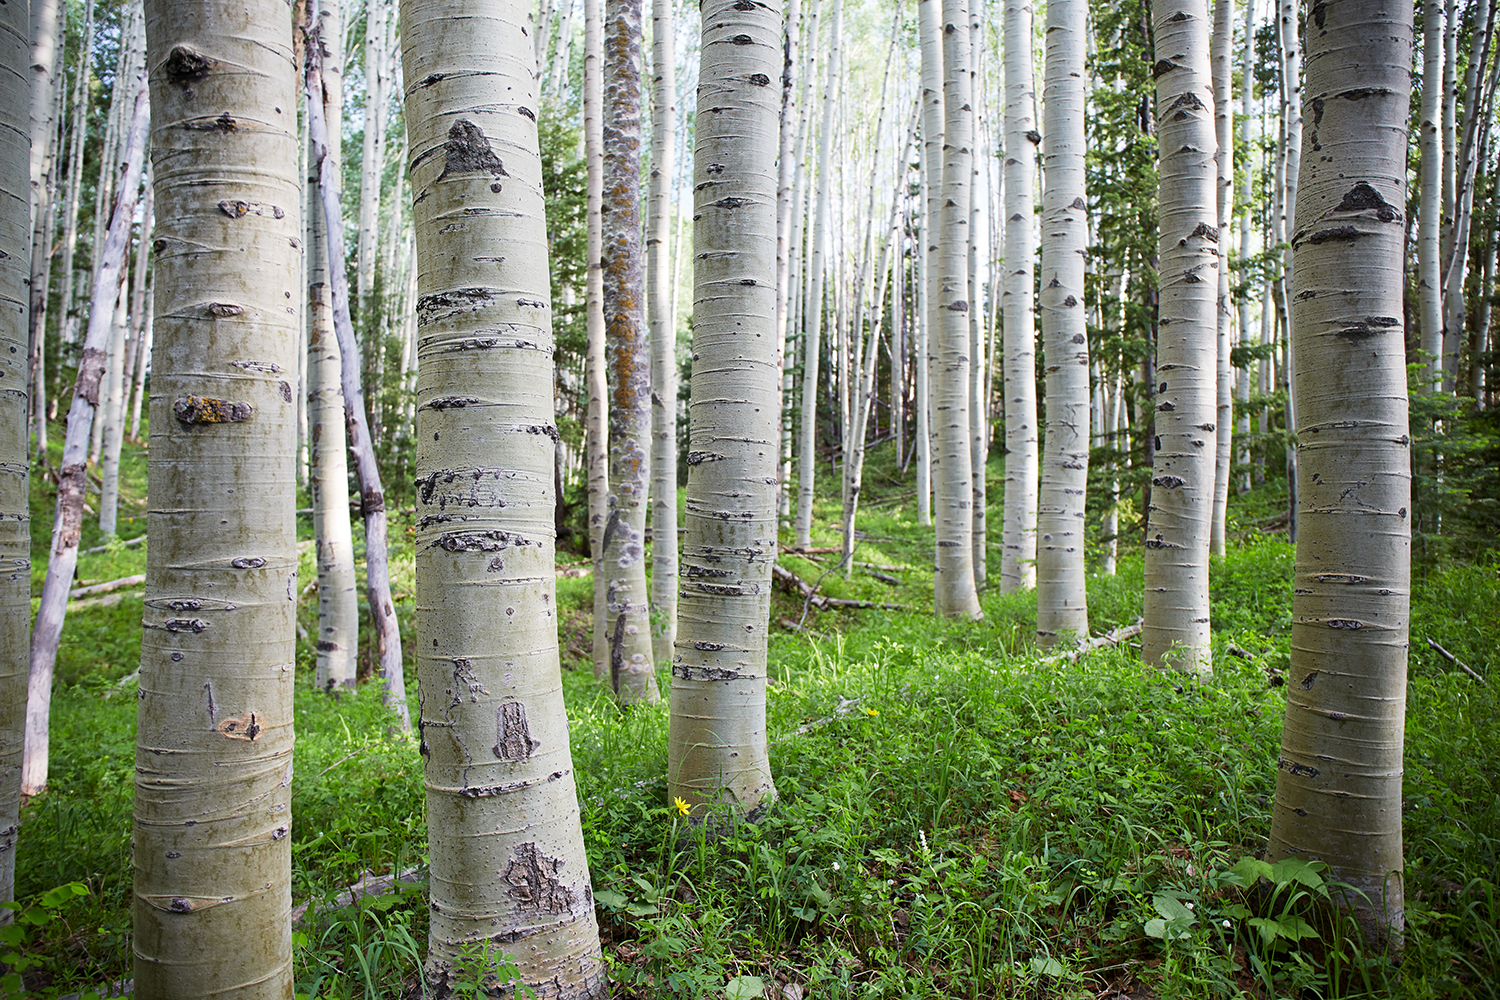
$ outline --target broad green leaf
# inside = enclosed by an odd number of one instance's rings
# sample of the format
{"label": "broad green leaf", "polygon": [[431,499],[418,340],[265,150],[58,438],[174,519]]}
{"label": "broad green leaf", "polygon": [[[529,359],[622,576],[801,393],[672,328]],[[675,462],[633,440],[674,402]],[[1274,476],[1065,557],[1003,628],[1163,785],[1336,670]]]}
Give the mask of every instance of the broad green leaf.
{"label": "broad green leaf", "polygon": [[764,988],[763,982],[759,977],[745,975],[736,977],[728,981],[725,988],[725,994],[726,1000],[756,1000],[763,996]]}
{"label": "broad green leaf", "polygon": [[1064,973],[1064,968],[1058,960],[1049,956],[1036,956],[1031,959],[1031,964],[1033,971],[1040,975],[1056,978],[1062,977]]}
{"label": "broad green leaf", "polygon": [[1156,918],[1146,922],[1144,926],[1144,931],[1147,936],[1159,939],[1166,939],[1166,921],[1160,918]]}
{"label": "broad green leaf", "polygon": [[1272,865],[1259,859],[1246,856],[1234,865],[1232,871],[1244,879],[1246,884],[1252,884],[1262,878],[1274,880],[1274,870]]}
{"label": "broad green leaf", "polygon": [[1263,943],[1268,946],[1275,941],[1280,932],[1280,924],[1276,919],[1258,917],[1249,919],[1248,924],[1258,931]]}
{"label": "broad green leaf", "polygon": [[1301,917],[1295,914],[1283,913],[1278,919],[1280,934],[1285,937],[1294,939],[1309,938],[1315,938],[1319,936],[1317,931]]}
{"label": "broad green leaf", "polygon": [[596,901],[614,909],[623,909],[628,902],[628,898],[622,893],[612,890],[596,890],[594,896]]}
{"label": "broad green leaf", "polygon": [[1191,924],[1195,919],[1194,914],[1178,899],[1172,896],[1158,893],[1153,898],[1154,907],[1161,916],[1174,923]]}

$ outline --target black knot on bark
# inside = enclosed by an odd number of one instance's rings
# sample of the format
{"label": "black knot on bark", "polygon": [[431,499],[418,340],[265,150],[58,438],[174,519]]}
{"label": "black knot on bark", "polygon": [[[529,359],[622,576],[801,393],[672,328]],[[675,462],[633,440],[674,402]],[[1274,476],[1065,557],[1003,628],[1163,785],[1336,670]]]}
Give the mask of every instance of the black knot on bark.
{"label": "black knot on bark", "polygon": [[447,141],[444,145],[444,168],[439,180],[451,174],[471,172],[487,172],[495,177],[508,176],[502,162],[493,150],[480,128],[471,121],[460,119],[450,128]]}
{"label": "black knot on bark", "polygon": [[168,80],[173,83],[186,89],[192,84],[203,81],[217,66],[217,61],[184,46],[175,46],[169,55],[163,67]]}
{"label": "black knot on bark", "polygon": [[1344,197],[1335,211],[1375,211],[1377,219],[1384,222],[1394,221],[1399,217],[1399,213],[1394,206],[1389,203],[1367,182],[1358,182]]}
{"label": "black knot on bark", "polygon": [[742,46],[754,44],[753,38],[747,34],[739,34],[730,39],[731,44]]}

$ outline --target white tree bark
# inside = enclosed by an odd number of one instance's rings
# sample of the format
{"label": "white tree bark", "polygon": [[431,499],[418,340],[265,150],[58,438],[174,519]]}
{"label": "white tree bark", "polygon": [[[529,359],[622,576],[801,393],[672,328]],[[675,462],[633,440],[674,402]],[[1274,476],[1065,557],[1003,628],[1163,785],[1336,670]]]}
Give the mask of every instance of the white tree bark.
{"label": "white tree bark", "polygon": [[932,496],[941,481],[940,456],[934,456],[935,436],[937,378],[934,362],[940,340],[941,276],[939,252],[944,176],[945,125],[942,20],[941,0],[919,0],[917,25],[920,52],[923,149],[922,161],[924,205],[921,248],[922,266],[922,327],[917,354],[917,463],[918,519],[921,526],[933,525]]}
{"label": "white tree bark", "polygon": [[[407,125],[419,269],[417,636],[432,878],[428,976],[441,996],[453,990],[463,956],[480,943],[493,955],[513,953],[526,983],[540,995],[561,1000],[607,996],[560,683],[555,590],[553,348],[544,209],[536,119],[535,60],[523,0],[403,0],[401,13]],[[456,36],[455,18],[470,27]]]}
{"label": "white tree bark", "polygon": [[1423,7],[1423,56],[1420,126],[1420,198],[1418,210],[1418,274],[1420,341],[1433,391],[1441,388],[1443,376],[1442,290],[1440,256],[1443,169],[1442,124],[1443,31],[1444,17],[1443,0],[1426,0]]}
{"label": "white tree bark", "polygon": [[[1252,149],[1252,124],[1254,120],[1254,92],[1253,79],[1257,0],[1245,0],[1245,36],[1247,40],[1241,65],[1242,91],[1240,139],[1247,151]],[[1251,488],[1249,465],[1251,458],[1248,442],[1250,430],[1250,387],[1251,369],[1240,369],[1236,376],[1236,403],[1239,418],[1234,432],[1240,441],[1238,462],[1246,467],[1240,487],[1243,492]],[[1259,220],[1254,218],[1251,200],[1252,168],[1249,164],[1240,172],[1241,184],[1236,201],[1240,211],[1239,231],[1241,261],[1249,261],[1252,253],[1252,231],[1259,231]],[[1243,294],[1238,307],[1240,343],[1250,343],[1252,324],[1252,295]],[[1264,311],[1268,304],[1262,301],[1259,307]]]}
{"label": "white tree bark", "polygon": [[[0,310],[0,379],[19,390],[0,394],[0,564],[10,569],[0,576],[0,740],[0,903],[13,901],[16,847],[18,837],[31,613],[30,594],[30,523],[28,495],[29,442],[28,438],[27,359],[31,230],[30,194],[25,181],[29,167],[28,90],[29,26],[27,9],[18,3],[0,6],[0,166]],[[8,909],[0,922],[8,923],[14,918]]]}
{"label": "white tree bark", "polygon": [[1044,83],[1042,261],[1040,301],[1046,366],[1046,431],[1038,513],[1037,589],[1038,641],[1044,648],[1058,643],[1073,644],[1088,636],[1084,524],[1090,429],[1089,355],[1084,285],[1088,234],[1085,169],[1085,67],[1087,0],[1049,0],[1047,14]]}
{"label": "white tree bark", "polygon": [[1146,663],[1202,674],[1211,673],[1209,606],[1209,550],[1214,474],[1216,396],[1218,245],[1213,91],[1209,65],[1210,33],[1207,0],[1157,0],[1153,7],[1160,190],[1159,274],[1160,300],[1156,374],[1155,453],[1145,555],[1145,588],[1142,657]]}
{"label": "white tree bark", "polygon": [[125,357],[130,345],[127,341],[129,287],[126,278],[127,268],[122,266],[120,280],[112,310],[111,333],[105,371],[102,412],[103,438],[100,459],[100,476],[101,480],[99,526],[101,533],[107,537],[116,534],[119,485],[119,464],[122,448],[125,380]]}
{"label": "white tree bark", "polygon": [[296,99],[289,12],[285,5],[182,4],[152,0],[146,11],[157,216],[155,259],[158,303],[149,428],[147,580],[141,659],[133,831],[135,996],[147,998],[220,997],[254,983],[255,996],[285,996],[291,992],[290,851],[296,581],[294,460],[297,411],[293,387],[300,315]]}
{"label": "white tree bark", "polygon": [[1003,295],[1004,404],[1006,445],[1001,574],[1001,592],[1030,588],[1036,585],[1037,521],[1040,458],[1035,369],[1034,265],[1035,157],[1039,138],[1034,117],[1033,7],[1024,0],[1006,0],[1004,17],[1005,139],[1004,179],[1005,217]]}
{"label": "white tree bark", "polygon": [[585,40],[583,106],[587,196],[586,354],[585,379],[588,400],[585,425],[590,551],[594,569],[593,664],[596,680],[608,683],[610,676],[609,635],[603,537],[608,513],[609,483],[609,446],[606,342],[603,306],[602,223],[603,175],[603,92],[602,88],[603,28],[600,0],[584,0]]}
{"label": "white tree bark", "polygon": [[651,518],[652,522],[651,631],[653,663],[671,660],[676,635],[678,571],[677,508],[677,379],[675,317],[672,313],[672,271],[668,244],[671,232],[671,185],[676,176],[673,162],[676,111],[675,58],[673,40],[675,32],[671,0],[652,0],[653,28],[652,151],[650,177],[647,248],[649,328],[651,364],[652,456]]}
{"label": "white tree bark", "polygon": [[[934,585],[936,611],[945,617],[975,619],[982,617],[975,585],[973,555],[973,488],[969,438],[970,356],[968,281],[969,206],[971,193],[973,124],[967,0],[942,0],[942,34],[944,134],[939,248],[940,290],[937,312],[936,374],[933,410],[937,425],[936,574]],[[926,6],[938,0],[920,0]]]}
{"label": "white tree bark", "polygon": [[89,57],[93,47],[94,29],[94,3],[86,2],[83,40],[76,69],[69,162],[68,194],[64,212],[61,273],[63,280],[59,317],[63,344],[72,346],[77,341],[77,320],[71,315],[75,288],[74,262],[76,250],[84,146],[92,89],[89,85],[91,77],[91,61]]}
{"label": "white tree bark", "polygon": [[51,684],[81,534],[86,482],[86,462],[95,411],[99,408],[116,296],[128,246],[149,117],[149,106],[142,77],[120,83],[121,95],[133,89],[133,111],[126,142],[126,172],[106,236],[99,248],[100,269],[95,273],[89,319],[72,400],[59,473],[58,496],[47,571],[32,632],[28,684],[26,734],[22,793],[37,795],[47,786]]}
{"label": "white tree bark", "polygon": [[[316,155],[310,148],[308,187],[311,210],[307,214],[307,414],[310,448],[307,486],[313,514],[318,600],[315,688],[333,695],[356,683],[359,623],[358,594],[349,499],[345,400],[342,382],[343,365],[330,290],[328,229],[321,207],[320,171]],[[343,98],[342,77],[343,53],[336,48],[343,35],[336,5],[318,8],[317,37],[323,42],[321,101],[326,122],[341,134]],[[331,162],[327,173],[336,188],[332,197],[341,201],[341,151],[330,145],[326,153]]]}
{"label": "white tree bark", "polygon": [[[702,11],[702,60],[694,159],[695,357],[691,379],[690,454],[680,627],[674,660],[668,752],[669,796],[682,799],[702,817],[712,803],[727,802],[739,812],[753,814],[776,797],[768,758],[765,725],[766,663],[773,564],[777,551],[776,448],[779,419],[772,404],[777,392],[776,281],[777,175],[773,159],[764,154],[777,146],[778,89],[770,84],[781,62],[779,3],[745,5],[733,0],[708,0]],[[708,113],[710,108],[732,109],[732,113]]]}
{"label": "white tree bark", "polygon": [[1307,89],[1322,113],[1310,119],[1302,137],[1309,171],[1298,197],[1293,309],[1300,400],[1298,438],[1304,475],[1294,588],[1292,650],[1267,860],[1295,857],[1329,863],[1341,894],[1374,945],[1401,937],[1404,921],[1402,842],[1402,757],[1408,648],[1410,576],[1410,460],[1402,291],[1407,134],[1413,21],[1411,1],[1336,0],[1320,8],[1320,31],[1309,32]]}
{"label": "white tree bark", "polygon": [[[974,109],[970,116],[974,126],[974,153],[971,158],[969,240],[967,260],[967,284],[970,372],[969,395],[969,431],[972,495],[972,524],[971,539],[976,587],[983,587],[987,578],[987,492],[986,471],[990,430],[985,339],[986,323],[985,292],[979,277],[980,233],[987,204],[980,178],[981,165],[987,163],[988,137],[987,116],[979,110],[987,107],[980,75],[984,37],[979,4],[970,0],[969,21],[970,50],[969,77]],[[988,233],[995,222],[991,220],[984,228]]]}
{"label": "white tree bark", "polygon": [[1233,49],[1233,0],[1215,0],[1211,54],[1215,115],[1218,241],[1219,255],[1217,305],[1217,380],[1215,479],[1210,544],[1211,554],[1223,557],[1226,546],[1227,502],[1233,458],[1231,447],[1234,397],[1234,371],[1231,361],[1234,315],[1229,272],[1229,251],[1233,219],[1234,172],[1232,79]]}
{"label": "white tree bark", "polygon": [[604,173],[603,238],[604,315],[611,387],[609,412],[610,492],[602,541],[610,685],[623,704],[655,703],[659,697],[654,671],[644,550],[652,426],[649,352],[645,328],[640,196],[641,90],[641,0],[606,0],[604,30]]}
{"label": "white tree bark", "polygon": [[827,59],[820,130],[818,138],[818,173],[814,212],[808,240],[808,293],[802,317],[804,328],[798,454],[798,492],[794,543],[800,548],[810,547],[815,484],[819,374],[822,327],[833,309],[825,309],[824,288],[829,268],[827,264],[831,191],[833,167],[832,152],[835,102],[839,87],[839,73],[842,51],[842,0],[834,0],[829,28]]}
{"label": "white tree bark", "polygon": [[[383,106],[388,97],[388,70],[385,56],[387,7],[389,0],[365,0],[366,12],[364,59],[365,98],[361,161],[357,242],[356,246],[358,311],[364,334],[364,353],[377,357],[381,348],[377,322],[370,312],[379,244],[377,231],[382,197],[381,178],[384,163]],[[369,391],[378,391],[372,383]]]}

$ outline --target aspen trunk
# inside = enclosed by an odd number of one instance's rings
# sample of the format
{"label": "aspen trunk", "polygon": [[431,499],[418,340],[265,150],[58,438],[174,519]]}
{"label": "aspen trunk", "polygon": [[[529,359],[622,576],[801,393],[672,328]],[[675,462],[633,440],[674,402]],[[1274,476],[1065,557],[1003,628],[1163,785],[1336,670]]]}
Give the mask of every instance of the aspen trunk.
{"label": "aspen trunk", "polygon": [[811,270],[806,266],[806,233],[809,226],[807,141],[810,128],[812,94],[817,65],[817,28],[820,11],[820,0],[811,0],[803,27],[804,57],[801,73],[801,96],[798,101],[797,128],[792,157],[793,161],[790,244],[788,250],[788,307],[783,337],[780,411],[782,420],[778,512],[781,518],[790,518],[792,511],[790,491],[794,439],[791,401],[794,396],[797,351],[800,340],[794,332],[801,328],[806,309],[805,287]]}
{"label": "aspen trunk", "polygon": [[[30,585],[30,518],[28,514],[28,398],[23,390],[0,395],[0,560],[13,571],[0,576],[0,781],[0,904],[13,901],[27,695],[28,639],[31,622]],[[0,375],[8,386],[26,386],[28,288],[31,244],[29,193],[24,185],[29,161],[27,76],[29,27],[27,9],[18,3],[0,6],[0,138],[0,256]],[[11,923],[13,911],[5,910],[0,923]]]}
{"label": "aspen trunk", "polygon": [[609,447],[606,339],[603,305],[603,245],[602,226],[603,182],[603,91],[602,87],[603,29],[600,0],[584,0],[585,40],[583,103],[587,192],[586,362],[585,376],[588,398],[586,417],[586,449],[590,550],[594,570],[593,663],[596,680],[610,680],[609,635],[603,541],[609,506]]}
{"label": "aspen trunk", "polygon": [[71,346],[76,342],[77,321],[71,316],[75,285],[74,264],[76,247],[84,146],[92,89],[89,85],[94,31],[94,5],[91,0],[86,4],[82,44],[76,69],[69,165],[68,195],[64,211],[63,255],[60,272],[63,278],[59,317],[63,344]]}
{"label": "aspen trunk", "polygon": [[[775,317],[776,176],[763,152],[776,146],[778,91],[769,85],[780,62],[780,12],[778,3],[748,5],[726,0],[707,0],[702,14],[702,63],[694,161],[695,351],[689,412],[691,454],[700,458],[689,465],[681,615],[674,664],[668,751],[669,796],[684,800],[702,818],[719,801],[751,816],[777,797],[768,759],[765,723],[766,669],[772,569],[777,551],[776,470],[777,413],[770,404],[777,392]],[[734,109],[732,114],[709,114],[708,108]]]}
{"label": "aspen trunk", "polygon": [[[924,206],[922,254],[924,267],[923,288],[923,340],[917,361],[919,366],[918,435],[918,507],[919,525],[932,525],[931,495],[942,486],[941,454],[934,455],[935,439],[934,422],[941,419],[936,412],[941,403],[933,397],[941,392],[940,379],[936,376],[934,362],[941,343],[942,271],[940,252],[944,182],[944,160],[945,138],[943,19],[941,0],[919,0],[917,25],[920,39]],[[935,598],[939,608],[943,599]]]}
{"label": "aspen trunk", "polygon": [[1003,304],[1004,403],[1006,446],[1001,575],[1002,593],[1036,586],[1037,529],[1040,455],[1035,375],[1034,261],[1035,148],[1040,139],[1034,118],[1033,7],[1023,0],[1006,0],[1004,15],[1005,139],[1004,182],[1005,246]]}
{"label": "aspen trunk", "polygon": [[[786,371],[787,324],[790,298],[793,215],[793,193],[798,173],[794,166],[800,162],[802,152],[796,149],[796,140],[799,134],[805,139],[805,104],[796,102],[796,90],[801,22],[801,0],[787,0],[783,33],[784,54],[781,78],[781,100],[778,142],[777,235],[776,278],[776,314],[778,349],[778,365],[783,377],[777,387],[777,410],[780,415],[783,403],[783,387]],[[787,482],[779,481],[778,493],[786,488]]]}
{"label": "aspen trunk", "polygon": [[154,223],[154,175],[148,162],[145,171],[143,202],[141,213],[142,223],[136,251],[136,261],[132,282],[131,303],[129,317],[129,355],[126,360],[124,393],[127,404],[122,414],[122,433],[128,421],[133,421],[134,427],[129,432],[130,440],[138,440],[141,394],[144,388],[144,373],[149,355],[145,353],[144,344],[149,338],[149,325],[146,321],[146,306],[150,286],[149,259],[148,255]]}
{"label": "aspen trunk", "polygon": [[[579,820],[558,659],[555,589],[553,345],[540,158],[536,128],[535,57],[526,35],[526,6],[517,0],[403,0],[401,14],[407,121],[419,273],[417,631],[432,881],[428,976],[441,997],[454,990],[465,952],[514,953],[524,981],[540,995],[561,1000],[608,995]],[[459,16],[473,28],[455,45],[451,24]]]}
{"label": "aspen trunk", "polygon": [[141,413],[145,394],[146,361],[149,357],[153,336],[154,306],[154,273],[148,280],[145,298],[145,306],[141,321],[140,339],[131,407],[129,435],[132,441],[140,442]]}
{"label": "aspen trunk", "polygon": [[[318,604],[315,687],[332,695],[356,683],[359,623],[358,594],[349,499],[342,354],[335,328],[330,286],[328,229],[321,207],[322,191],[316,154],[309,145],[307,190],[311,209],[307,214],[307,410],[309,453],[307,486],[313,513]],[[339,133],[343,104],[342,76],[343,54],[336,47],[343,36],[337,6],[320,7],[315,30],[323,45],[321,101],[325,120]],[[333,197],[340,200],[340,159],[338,147],[330,146],[326,154],[332,162],[326,174],[336,187]]]}
{"label": "aspen trunk", "polygon": [[1142,658],[1147,663],[1205,675],[1211,672],[1208,569],[1215,454],[1218,252],[1213,88],[1209,68],[1210,30],[1207,0],[1158,0],[1153,4],[1160,199],[1159,267],[1160,313],[1156,363],[1155,450],[1145,556],[1145,586]]}
{"label": "aspen trunk", "polygon": [[1423,9],[1424,30],[1420,130],[1420,199],[1418,209],[1418,274],[1420,341],[1433,391],[1441,389],[1443,378],[1442,293],[1440,262],[1443,163],[1442,130],[1443,23],[1444,19],[1443,0],[1426,0]]}
{"label": "aspen trunk", "polygon": [[1049,0],[1047,14],[1044,82],[1042,260],[1040,301],[1046,366],[1046,427],[1038,519],[1037,609],[1039,645],[1074,644],[1088,636],[1084,530],[1084,510],[1089,454],[1089,354],[1084,303],[1085,255],[1088,244],[1085,168],[1084,94],[1087,0]]}
{"label": "aspen trunk", "polygon": [[986,203],[980,185],[980,150],[989,150],[986,123],[979,109],[986,106],[979,81],[983,42],[980,8],[976,0],[970,0],[969,20],[970,56],[968,72],[974,110],[969,114],[974,127],[974,151],[971,155],[969,241],[967,260],[967,285],[970,373],[969,396],[969,437],[972,495],[972,554],[976,587],[983,587],[987,578],[987,492],[986,473],[989,431],[984,324],[986,315],[984,291],[979,280],[979,234]]}
{"label": "aspen trunk", "polygon": [[677,386],[675,318],[671,313],[672,276],[668,251],[671,212],[669,192],[674,175],[675,103],[674,27],[671,0],[653,0],[653,88],[652,141],[647,248],[647,268],[651,281],[648,298],[650,327],[652,436],[651,475],[652,559],[651,596],[653,664],[670,660],[675,642],[678,574],[677,513]]}
{"label": "aspen trunk", "polygon": [[31,639],[22,794],[36,795],[46,788],[48,768],[48,728],[53,671],[78,552],[86,487],[86,461],[95,411],[99,408],[112,326],[114,300],[124,265],[149,120],[149,106],[143,79],[121,81],[121,100],[127,88],[134,88],[134,107],[126,141],[126,175],[99,253],[101,267],[95,274],[89,319],[72,400],[59,473],[58,496],[48,564]]}
{"label": "aspen trunk", "polygon": [[[936,612],[945,617],[975,619],[982,617],[974,581],[973,546],[973,496],[969,416],[969,310],[967,282],[973,127],[967,0],[942,0],[942,42],[944,127],[940,237],[937,241],[940,283],[936,312],[938,341],[936,348],[937,374],[933,406],[937,420],[936,575],[934,584]],[[925,5],[935,5],[939,0],[920,0]]]}
{"label": "aspen trunk", "polygon": [[824,290],[827,273],[828,237],[833,165],[831,152],[834,129],[835,98],[839,88],[839,71],[842,49],[842,0],[833,0],[820,130],[818,138],[818,180],[813,217],[808,240],[808,293],[803,312],[803,345],[800,428],[798,447],[798,494],[794,542],[800,548],[810,547],[815,481],[821,335],[825,319],[833,310],[825,309]]}
{"label": "aspen trunk", "polygon": [[[384,147],[381,109],[386,98],[385,27],[388,0],[366,0],[366,33],[364,49],[364,73],[366,89],[362,140],[357,245],[357,276],[358,316],[363,334],[367,370],[382,349],[377,320],[372,314],[376,256],[378,252],[378,236],[376,230],[379,220]],[[379,395],[378,383],[371,381],[366,386],[369,392]],[[339,58],[344,57],[340,47]]]}
{"label": "aspen trunk", "polygon": [[[1251,458],[1248,442],[1250,426],[1249,394],[1251,369],[1240,369],[1236,376],[1236,400],[1238,419],[1235,433],[1240,441],[1238,462],[1246,468],[1240,486],[1241,493],[1251,488],[1251,474],[1248,468]],[[1252,251],[1252,168],[1248,165],[1240,172],[1242,180],[1236,203],[1240,208],[1240,259],[1249,262]],[[1253,81],[1254,41],[1256,34],[1256,0],[1245,0],[1245,37],[1251,41],[1245,47],[1241,69],[1242,81]],[[1242,83],[1242,113],[1240,139],[1247,151],[1252,149],[1252,127],[1254,104],[1254,86],[1250,83]],[[1238,310],[1240,342],[1250,342],[1252,325],[1251,296],[1245,293],[1240,299]],[[1262,299],[1261,310],[1267,307]]]}
{"label": "aspen trunk", "polygon": [[564,6],[562,19],[552,60],[546,93],[552,100],[559,101],[563,99],[562,89],[565,82],[569,64],[570,48],[576,2],[572,0],[561,0]]}
{"label": "aspen trunk", "polygon": [[[138,717],[134,838],[134,995],[146,998],[218,997],[256,983],[256,996],[283,996],[292,992],[290,784],[293,762],[293,702],[295,553],[296,405],[288,376],[297,366],[300,218],[290,20],[285,5],[188,5],[152,0],[145,13],[155,162],[157,309],[150,426],[147,566]],[[121,196],[135,189],[135,175],[127,172]]]}
{"label": "aspen trunk", "polygon": [[1234,321],[1228,257],[1232,229],[1234,184],[1233,113],[1232,94],[1233,0],[1215,0],[1213,33],[1211,44],[1211,68],[1214,92],[1217,182],[1217,218],[1219,262],[1217,273],[1217,379],[1215,479],[1210,540],[1211,555],[1223,557],[1226,546],[1227,503],[1233,456],[1231,445],[1233,421],[1234,371],[1231,361],[1232,334]]}
{"label": "aspen trunk", "polygon": [[622,704],[655,703],[659,698],[653,665],[644,546],[651,440],[650,360],[645,327],[640,199],[641,87],[641,0],[606,0],[604,34],[604,172],[603,265],[606,342],[611,378],[609,416],[610,462],[608,512],[602,540],[610,682]]}
{"label": "aspen trunk", "polygon": [[1344,0],[1326,5],[1322,30],[1310,33],[1307,88],[1322,110],[1303,136],[1309,172],[1299,192],[1293,306],[1300,389],[1298,440],[1305,475],[1295,573],[1292,656],[1267,858],[1324,860],[1370,942],[1400,941],[1404,922],[1401,789],[1410,585],[1410,460],[1402,292],[1407,127],[1413,16],[1410,0],[1393,4]]}
{"label": "aspen trunk", "polygon": [[383,681],[383,703],[398,717],[402,730],[410,729],[410,721],[405,689],[401,639],[390,589],[387,536],[387,517],[382,483],[373,450],[374,435],[370,427],[356,360],[358,353],[350,312],[350,293],[343,256],[334,249],[344,246],[341,208],[333,176],[334,166],[329,157],[329,136],[322,112],[321,62],[320,45],[309,42],[305,86],[310,162],[319,172],[318,194],[327,237],[328,293],[332,305],[333,323],[341,358],[340,374],[345,406],[345,426],[349,450],[354,459],[365,532],[367,602],[371,613],[375,652]]}
{"label": "aspen trunk", "polygon": [[118,500],[119,464],[122,448],[124,405],[124,380],[125,356],[129,348],[126,336],[129,324],[128,309],[129,288],[125,277],[127,269],[123,266],[112,309],[111,334],[105,369],[102,412],[103,438],[100,466],[101,490],[100,495],[99,526],[101,533],[107,537],[116,534]]}

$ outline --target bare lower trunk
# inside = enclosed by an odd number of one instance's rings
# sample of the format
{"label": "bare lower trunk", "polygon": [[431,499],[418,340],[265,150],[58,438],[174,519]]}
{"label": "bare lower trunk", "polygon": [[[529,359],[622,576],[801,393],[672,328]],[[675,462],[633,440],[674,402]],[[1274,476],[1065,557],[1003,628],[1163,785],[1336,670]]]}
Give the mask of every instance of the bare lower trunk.
{"label": "bare lower trunk", "polygon": [[[777,797],[768,759],[765,723],[766,671],[772,570],[777,548],[775,466],[777,370],[775,324],[775,172],[765,168],[763,153],[777,141],[777,91],[755,81],[769,79],[780,62],[780,5],[708,0],[702,12],[703,63],[694,169],[695,330],[689,423],[692,454],[703,457],[689,467],[681,624],[674,661],[668,753],[669,794],[706,816],[713,803],[726,802],[739,812],[753,814]],[[733,108],[734,114],[706,114],[708,108]]]}
{"label": "bare lower trunk", "polygon": [[594,567],[593,666],[596,679],[606,683],[610,676],[607,589],[603,541],[608,512],[609,482],[609,449],[606,341],[603,305],[602,223],[603,161],[602,88],[603,32],[600,0],[583,0],[585,15],[585,43],[583,104],[587,182],[587,239],[586,322],[587,337],[585,379],[588,396],[586,419],[586,457],[590,554]]}
{"label": "bare lower trunk", "polygon": [[659,700],[652,656],[644,546],[651,439],[650,365],[644,317],[640,205],[641,80],[640,76],[641,0],[606,0],[604,42],[604,194],[603,245],[604,313],[611,384],[609,414],[610,461],[608,510],[602,541],[606,616],[611,686],[623,704],[654,703]]}
{"label": "bare lower trunk", "polygon": [[647,267],[651,283],[648,297],[651,363],[652,457],[651,517],[653,522],[651,595],[653,663],[670,660],[676,633],[678,572],[677,515],[677,385],[675,317],[670,313],[672,276],[668,251],[671,211],[669,193],[674,174],[675,106],[674,25],[670,0],[653,0],[653,95],[649,230],[647,241]]}
{"label": "bare lower trunk", "polygon": [[1327,6],[1321,31],[1309,32],[1308,91],[1321,110],[1301,140],[1307,145],[1308,174],[1299,196],[1293,312],[1300,400],[1298,438],[1305,475],[1296,559],[1291,660],[1267,860],[1295,858],[1328,863],[1336,897],[1352,910],[1371,946],[1401,940],[1404,923],[1402,840],[1403,741],[1409,629],[1410,565],[1410,459],[1403,312],[1407,134],[1413,19],[1412,4],[1352,0]]}
{"label": "bare lower trunk", "polygon": [[[555,593],[553,337],[541,168],[536,125],[535,58],[526,31],[526,5],[518,0],[405,0],[402,5],[403,62],[418,267],[417,645],[432,884],[427,974],[438,996],[456,995],[465,984],[493,976],[495,960],[513,953],[524,983],[539,996],[567,1000],[607,996],[561,691]],[[460,16],[473,29],[455,38],[451,23]]]}

